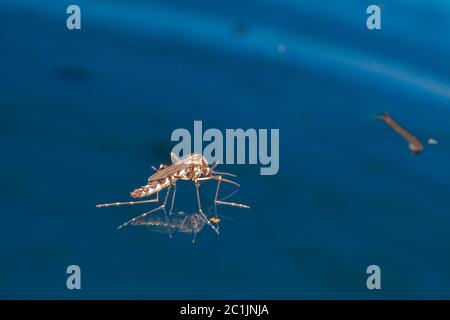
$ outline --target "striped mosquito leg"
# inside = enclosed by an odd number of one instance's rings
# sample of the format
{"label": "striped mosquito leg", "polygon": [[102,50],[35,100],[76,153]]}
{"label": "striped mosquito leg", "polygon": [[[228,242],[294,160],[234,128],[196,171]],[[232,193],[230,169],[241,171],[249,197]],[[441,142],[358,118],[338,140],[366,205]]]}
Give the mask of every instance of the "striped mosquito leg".
{"label": "striped mosquito leg", "polygon": [[164,211],[166,225],[168,226],[167,229],[168,233],[170,238],[172,238],[172,234],[170,230],[169,223],[169,219],[166,210],[166,206],[170,192],[171,192],[171,186],[169,186],[167,190],[167,191],[163,205],[161,206],[163,211]]}
{"label": "striped mosquito leg", "polygon": [[249,209],[250,207],[246,205],[231,202],[221,201],[223,200],[218,200],[218,197],[220,185],[222,181],[225,182],[236,185],[236,186],[240,186],[239,184],[233,181],[226,179],[225,179],[221,176],[214,176],[211,178],[217,181],[218,181],[215,197],[214,203],[216,214],[217,216],[217,204],[222,205],[227,205],[236,207]]}
{"label": "striped mosquito leg", "polygon": [[176,193],[177,188],[176,184],[173,184],[174,190],[173,194],[172,195],[171,206],[170,208],[169,215],[172,215],[173,214],[173,210],[174,204]]}
{"label": "striped mosquito leg", "polygon": [[97,208],[114,206],[131,205],[141,204],[148,203],[152,203],[159,202],[159,193],[156,193],[156,198],[154,199],[139,201],[120,202],[111,203],[101,204],[97,204],[96,206]]}
{"label": "striped mosquito leg", "polygon": [[216,203],[220,205],[226,205],[236,207],[247,209],[251,208],[248,205],[236,203],[221,201],[222,200],[217,200]]}
{"label": "striped mosquito leg", "polygon": [[217,219],[217,203],[219,190],[221,182],[221,178],[223,177],[219,176],[217,181],[217,185],[215,194],[214,205],[215,215]]}
{"label": "striped mosquito leg", "polygon": [[139,219],[141,219],[145,217],[149,214],[150,214],[159,210],[164,210],[166,219],[166,223],[168,222],[168,218],[165,209],[170,191],[170,187],[169,187],[166,194],[164,202],[162,205],[153,209],[138,216],[137,216],[130,220],[117,227],[117,229],[120,229],[134,222]]}
{"label": "striped mosquito leg", "polygon": [[207,224],[218,234],[220,234],[217,228],[214,226],[212,224],[203,212],[201,207],[201,203],[199,190],[200,184],[198,181],[195,181],[195,183],[197,199],[198,208],[199,212]]}
{"label": "striped mosquito leg", "polygon": [[138,216],[128,221],[117,227],[117,229],[120,229],[134,222],[139,219],[143,218],[149,214],[150,214],[156,211],[163,209],[163,207],[161,206],[158,207],[153,209]]}

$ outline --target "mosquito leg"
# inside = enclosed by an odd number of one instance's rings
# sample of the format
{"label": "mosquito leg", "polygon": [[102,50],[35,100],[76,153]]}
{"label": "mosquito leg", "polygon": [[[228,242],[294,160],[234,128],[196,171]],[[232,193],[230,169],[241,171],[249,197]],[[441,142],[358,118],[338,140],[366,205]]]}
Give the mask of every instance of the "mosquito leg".
{"label": "mosquito leg", "polygon": [[206,216],[203,212],[201,207],[201,203],[199,189],[200,183],[197,181],[195,181],[195,183],[197,199],[198,208],[199,212],[207,224],[218,234],[220,234],[216,227],[212,225],[208,218]]}
{"label": "mosquito leg", "polygon": [[131,205],[147,203],[152,203],[159,202],[159,193],[157,193],[155,199],[146,200],[142,201],[138,201],[120,202],[111,203],[101,204],[97,204],[96,206],[97,208],[114,206]]}
{"label": "mosquito leg", "polygon": [[173,214],[173,210],[174,204],[176,193],[177,188],[176,184],[173,184],[174,190],[173,194],[172,195],[171,206],[170,208],[169,215],[172,215]]}
{"label": "mosquito leg", "polygon": [[[130,220],[117,227],[117,229],[120,229],[134,222],[139,219],[141,219],[150,214],[159,210],[163,210],[165,214],[166,219],[166,223],[168,223],[168,218],[165,209],[170,191],[170,187],[169,187],[166,194],[164,202],[162,205],[153,209],[138,216],[137,216]],[[169,231],[169,235],[170,233],[170,229],[168,229]]]}
{"label": "mosquito leg", "polygon": [[159,206],[151,210],[133,218],[134,219],[129,220],[116,228],[119,229],[120,229],[134,222],[139,219],[143,218],[149,214],[150,214],[159,210],[163,209],[163,206]]}
{"label": "mosquito leg", "polygon": [[215,216],[217,219],[217,207],[218,195],[221,182],[222,176],[219,176],[217,182],[217,184],[215,196],[214,203]]}
{"label": "mosquito leg", "polygon": [[195,181],[196,193],[197,199],[198,209],[200,213],[202,213],[201,204],[199,193],[199,185],[200,185],[198,181]]}
{"label": "mosquito leg", "polygon": [[[215,195],[214,204],[214,208],[215,218],[218,218],[217,207],[217,203],[219,190],[221,182],[221,176],[219,176],[217,181],[217,185]],[[217,228],[220,229],[219,224],[217,224]]]}
{"label": "mosquito leg", "polygon": [[[193,236],[192,243],[195,243],[196,239],[196,236],[199,231],[199,229],[197,227],[197,219],[193,217],[196,217],[196,214],[195,214],[191,216],[190,215],[191,220],[190,222],[192,229]],[[204,219],[202,218],[201,218],[202,220]]]}
{"label": "mosquito leg", "polygon": [[216,214],[217,216],[217,205],[227,205],[242,208],[246,208],[246,209],[250,208],[249,206],[242,204],[235,203],[231,202],[221,201],[223,200],[218,200],[218,197],[220,185],[222,181],[233,184],[238,186],[240,185],[235,182],[227,179],[225,179],[221,176],[214,176],[211,178],[217,181],[218,181],[214,203]]}
{"label": "mosquito leg", "polygon": [[236,207],[247,209],[251,208],[248,205],[236,203],[228,202],[217,200],[217,204],[222,205],[226,205]]}
{"label": "mosquito leg", "polygon": [[166,209],[166,205],[171,191],[171,186],[169,186],[167,190],[164,202],[161,206],[163,211],[164,211],[165,221],[167,226],[168,226],[167,230],[168,230],[169,237],[172,237],[172,234],[170,230],[169,224],[169,220]]}

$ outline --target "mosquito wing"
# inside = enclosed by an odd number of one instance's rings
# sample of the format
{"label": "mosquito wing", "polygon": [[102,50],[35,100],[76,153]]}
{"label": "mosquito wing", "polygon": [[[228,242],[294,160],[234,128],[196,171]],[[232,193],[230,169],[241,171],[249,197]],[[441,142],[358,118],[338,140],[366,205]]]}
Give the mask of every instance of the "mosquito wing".
{"label": "mosquito wing", "polygon": [[189,167],[190,165],[189,163],[185,163],[180,161],[167,167],[160,170],[155,173],[148,178],[148,182],[154,181],[166,178],[180,171]]}
{"label": "mosquito wing", "polygon": [[173,153],[171,153],[172,161],[177,160],[177,162],[169,166],[158,171],[151,176],[150,176],[148,180],[149,182],[158,180],[163,179],[176,173],[188,167],[193,164],[202,164],[205,160],[201,155],[197,154],[192,154],[185,156],[179,160],[177,156]]}
{"label": "mosquito wing", "polygon": [[180,161],[180,158],[173,152],[170,153],[171,157],[172,164],[174,164]]}

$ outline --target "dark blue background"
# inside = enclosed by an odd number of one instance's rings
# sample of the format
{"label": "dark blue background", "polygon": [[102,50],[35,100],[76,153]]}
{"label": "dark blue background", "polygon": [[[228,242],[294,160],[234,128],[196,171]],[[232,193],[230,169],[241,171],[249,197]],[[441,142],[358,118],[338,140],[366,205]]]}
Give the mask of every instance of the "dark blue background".
{"label": "dark blue background", "polygon": [[[0,298],[9,298],[341,298],[450,298],[450,167],[450,3],[444,0],[423,1],[400,0],[382,1],[382,31],[369,31],[366,27],[366,7],[373,2],[353,0],[339,1],[182,1],[62,1],[0,0],[0,119],[1,163]],[[259,176],[259,166],[220,166],[238,174],[242,189],[234,199],[252,205],[251,211],[222,207],[224,218],[221,237],[205,228],[193,246],[190,236],[179,235],[172,239],[139,227],[116,230],[116,226],[151,206],[95,209],[96,203],[128,199],[128,192],[144,183],[151,172],[150,166],[169,161],[171,132],[178,127],[192,129],[194,120],[202,120],[205,128],[280,128],[280,173],[275,176]],[[406,142],[373,116],[387,111],[425,142],[430,136],[440,141],[415,158],[409,154]],[[65,26],[67,5],[75,3],[82,7],[82,31],[68,31]],[[375,263],[382,269],[382,290],[374,293],[366,288],[366,268]],[[76,264],[82,268],[82,291],[66,290],[66,266]],[[177,198],[178,210],[192,206],[193,186],[182,184]],[[277,51],[279,44],[286,47],[284,54]]]}

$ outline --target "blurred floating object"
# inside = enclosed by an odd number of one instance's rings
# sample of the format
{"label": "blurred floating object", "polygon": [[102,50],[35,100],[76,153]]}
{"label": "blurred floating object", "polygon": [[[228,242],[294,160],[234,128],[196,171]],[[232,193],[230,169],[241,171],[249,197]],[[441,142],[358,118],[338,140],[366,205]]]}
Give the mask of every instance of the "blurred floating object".
{"label": "blurred floating object", "polygon": [[377,116],[376,119],[382,120],[388,124],[391,128],[399,134],[405,139],[409,142],[409,148],[412,154],[415,155],[421,153],[423,150],[423,145],[420,141],[419,139],[414,136],[409,132],[392,119],[386,111],[382,116]]}
{"label": "blurred floating object", "polygon": [[432,138],[428,139],[428,144],[433,145],[437,145],[439,142],[436,140]]}

